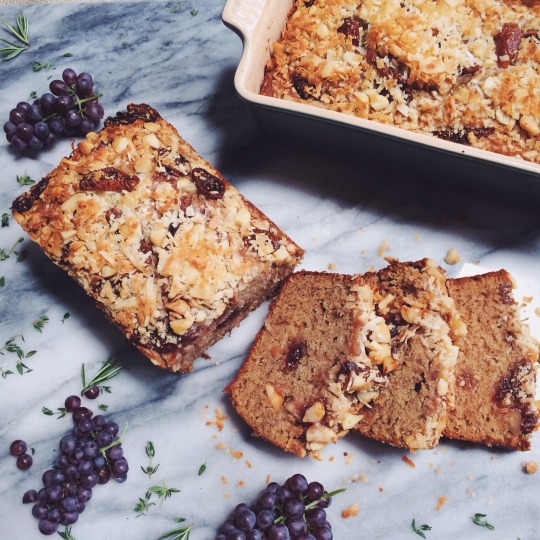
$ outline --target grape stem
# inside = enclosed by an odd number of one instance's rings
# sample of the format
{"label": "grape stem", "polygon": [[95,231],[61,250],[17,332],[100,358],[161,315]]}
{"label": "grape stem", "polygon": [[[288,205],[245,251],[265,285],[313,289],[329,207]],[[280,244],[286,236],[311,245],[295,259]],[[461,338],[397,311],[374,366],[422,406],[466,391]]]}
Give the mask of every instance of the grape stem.
{"label": "grape stem", "polygon": [[[306,511],[314,507],[321,502],[327,500],[336,495],[343,492],[348,490],[345,488],[341,488],[325,494],[317,500],[311,502],[305,507],[305,511]],[[285,522],[286,517],[282,515],[274,520],[274,523],[277,524]]]}
{"label": "grape stem", "polygon": [[106,451],[115,446],[122,444],[123,439],[127,431],[128,427],[128,422],[126,422],[124,429],[120,437],[115,441],[114,441],[109,445],[105,447],[100,450],[103,456],[105,455]]}

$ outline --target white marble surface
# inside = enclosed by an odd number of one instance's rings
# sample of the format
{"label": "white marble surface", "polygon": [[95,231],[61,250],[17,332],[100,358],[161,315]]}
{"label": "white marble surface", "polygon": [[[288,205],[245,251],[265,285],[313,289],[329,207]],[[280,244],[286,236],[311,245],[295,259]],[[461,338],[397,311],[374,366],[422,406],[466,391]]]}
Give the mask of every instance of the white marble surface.
{"label": "white marble surface", "polygon": [[[0,247],[7,248],[21,235],[28,259],[18,264],[13,256],[0,263],[6,286],[0,289],[0,346],[13,335],[24,334],[23,349],[38,352],[25,362],[33,372],[0,378],[0,539],[33,540],[41,537],[29,507],[20,503],[24,490],[41,487],[41,475],[51,462],[58,439],[70,426],[71,421],[43,415],[41,407],[60,408],[66,396],[81,390],[80,369],[83,361],[92,374],[106,357],[114,355],[129,367],[110,383],[112,392],[99,399],[120,424],[130,422],[124,445],[131,468],[127,483],[97,487],[87,509],[71,532],[77,540],[155,539],[175,525],[171,519],[183,516],[193,527],[191,540],[212,540],[218,525],[238,502],[253,500],[269,476],[279,482],[298,471],[332,489],[347,487],[328,510],[337,540],[417,538],[410,526],[412,519],[433,526],[425,535],[433,539],[475,538],[532,540],[540,538],[538,505],[540,474],[524,474],[523,463],[540,460],[540,435],[536,434],[532,452],[516,453],[445,441],[437,449],[413,455],[414,470],[401,460],[406,453],[353,435],[326,450],[324,462],[297,459],[251,437],[248,428],[235,414],[222,391],[238,369],[265,314],[265,305],[209,351],[211,359],[197,361],[195,372],[185,377],[161,372],[128,346],[72,281],[48,261],[12,219],[8,227],[0,229]],[[325,270],[331,264],[340,272],[359,272],[385,264],[378,250],[386,240],[389,254],[407,261],[431,255],[453,275],[483,269],[509,269],[532,301],[528,311],[536,335],[540,335],[535,309],[540,302],[540,284],[538,277],[540,218],[539,213],[443,189],[435,184],[420,189],[406,175],[396,178],[278,145],[264,138],[233,90],[233,72],[241,51],[241,41],[221,23],[222,0],[182,1],[23,6],[30,21],[31,49],[9,62],[0,63],[0,118],[6,119],[10,109],[33,90],[45,92],[50,74],[55,78],[67,66],[92,73],[105,96],[102,100],[108,114],[124,108],[130,102],[149,102],[174,124],[186,139],[307,250],[303,268]],[[17,156],[2,139],[0,143],[0,213],[9,212],[11,201],[26,188],[19,187],[15,176],[25,173],[38,180],[71,150],[68,139],[36,157]],[[144,516],[137,518],[133,507],[151,485],[164,483],[182,490]],[[19,437],[35,448],[34,466],[21,473],[8,453],[9,443]],[[148,464],[144,449],[147,440],[154,442],[159,470],[150,480],[139,468]],[[471,515],[484,512],[496,529],[492,531],[473,525]],[[443,262],[450,247],[458,249],[463,262],[451,267]],[[343,520],[341,511],[356,501],[361,515]],[[0,367],[14,371],[16,355],[0,355]],[[215,420],[218,407],[227,417],[222,431],[205,422]],[[12,21],[21,8],[3,5],[0,17]],[[33,60],[52,63],[55,70],[32,72]],[[40,334],[31,323],[46,314],[50,320]],[[440,496],[449,497],[445,507],[436,509]],[[197,476],[201,464],[208,464],[205,474]],[[67,311],[71,318],[60,322]]]}

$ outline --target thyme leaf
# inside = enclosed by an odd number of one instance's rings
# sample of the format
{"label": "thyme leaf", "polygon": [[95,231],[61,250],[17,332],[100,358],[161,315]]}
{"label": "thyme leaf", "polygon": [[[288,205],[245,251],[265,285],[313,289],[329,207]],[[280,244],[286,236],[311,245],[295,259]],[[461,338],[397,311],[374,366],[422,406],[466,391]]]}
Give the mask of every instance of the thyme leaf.
{"label": "thyme leaf", "polygon": [[433,528],[432,527],[426,524],[425,524],[417,526],[416,525],[414,517],[411,524],[412,529],[416,534],[425,539],[426,539],[426,534],[425,536],[424,531],[429,531]]}
{"label": "thyme leaf", "polygon": [[490,530],[494,530],[495,528],[492,524],[488,523],[486,519],[482,519],[486,517],[486,514],[479,513],[475,513],[475,515],[471,518],[474,524],[484,527]]}
{"label": "thyme leaf", "polygon": [[2,276],[0,278],[0,288],[3,288],[5,285],[5,278],[6,277]]}
{"label": "thyme leaf", "polygon": [[205,463],[201,465],[198,472],[198,476],[201,476],[206,471],[207,467],[206,463]]}
{"label": "thyme leaf", "polygon": [[21,243],[24,239],[23,237],[19,237],[11,247],[6,251],[5,249],[1,248],[0,249],[0,261],[3,261],[9,258],[14,251],[18,243]]}
{"label": "thyme leaf", "polygon": [[32,323],[35,330],[41,333],[45,325],[49,320],[48,316],[44,315]]}
{"label": "thyme leaf", "polygon": [[10,226],[9,225],[9,216],[7,213],[3,213],[1,219],[1,226],[2,228]]}
{"label": "thyme leaf", "polygon": [[51,63],[41,63],[37,61],[33,61],[33,70],[34,72],[38,72],[42,70],[49,70],[53,67]]}
{"label": "thyme leaf", "polygon": [[70,313],[68,312],[66,312],[63,316],[61,320],[62,323],[64,323],[66,319],[68,319],[70,317]]}

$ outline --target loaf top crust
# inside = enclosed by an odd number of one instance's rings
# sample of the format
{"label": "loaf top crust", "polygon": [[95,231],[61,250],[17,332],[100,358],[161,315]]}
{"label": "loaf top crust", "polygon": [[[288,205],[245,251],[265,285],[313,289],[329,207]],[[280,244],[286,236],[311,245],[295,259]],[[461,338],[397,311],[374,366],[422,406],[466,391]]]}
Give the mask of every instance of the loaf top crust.
{"label": "loaf top crust", "polygon": [[419,132],[540,163],[538,136],[540,132],[540,74],[537,69],[540,58],[540,4],[532,0],[438,0],[428,2],[420,0],[296,0],[281,37],[274,45],[273,55],[267,66],[261,94],[298,101]]}
{"label": "loaf top crust", "polygon": [[106,120],[104,129],[97,133],[90,133],[58,167],[13,203],[13,216],[54,262],[66,269],[133,343],[149,351],[152,360],[159,365],[167,354],[194,340],[204,327],[219,319],[233,298],[259,276],[278,266],[296,264],[303,251],[262,213],[251,204],[207,162],[151,107],[143,105],[129,105],[128,110]]}

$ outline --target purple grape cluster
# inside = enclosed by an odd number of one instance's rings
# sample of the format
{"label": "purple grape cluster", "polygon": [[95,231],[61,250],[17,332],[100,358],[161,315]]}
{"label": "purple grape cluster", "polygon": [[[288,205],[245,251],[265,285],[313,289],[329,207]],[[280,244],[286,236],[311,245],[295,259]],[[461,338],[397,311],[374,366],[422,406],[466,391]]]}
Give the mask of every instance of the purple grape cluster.
{"label": "purple grape cluster", "polygon": [[302,540],[331,540],[333,536],[331,526],[327,519],[325,510],[331,503],[331,498],[326,498],[327,493],[321,483],[317,482],[309,483],[302,474],[295,474],[282,485],[275,482],[269,483],[253,507],[243,503],[236,506],[232,516],[223,523],[215,540],[287,540],[291,539]]}
{"label": "purple grape cluster", "polygon": [[92,489],[99,484],[105,484],[112,478],[121,483],[126,480],[129,468],[118,437],[119,426],[113,421],[99,415],[94,416],[91,410],[81,405],[81,399],[74,395],[65,399],[65,409],[72,414],[74,426],[70,433],[62,437],[59,443],[60,452],[52,468],[46,471],[42,476],[43,486],[39,491],[29,490],[23,496],[23,503],[33,503],[32,515],[39,520],[38,527],[40,532],[45,535],[54,534],[60,525],[71,525],[77,521],[80,514],[85,510],[85,506],[92,496]]}
{"label": "purple grape cluster", "polygon": [[97,128],[104,115],[104,109],[98,101],[102,94],[95,94],[92,76],[85,72],[78,74],[71,68],[66,68],[62,74],[62,80],[54,80],[49,84],[50,93],[45,93],[31,104],[27,102],[19,102],[15,108],[10,111],[9,120],[3,125],[6,137],[13,147],[21,151],[28,149],[38,150],[54,145],[59,136],[73,136],[78,133],[84,135]]}

